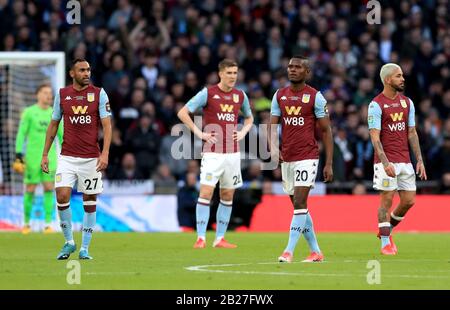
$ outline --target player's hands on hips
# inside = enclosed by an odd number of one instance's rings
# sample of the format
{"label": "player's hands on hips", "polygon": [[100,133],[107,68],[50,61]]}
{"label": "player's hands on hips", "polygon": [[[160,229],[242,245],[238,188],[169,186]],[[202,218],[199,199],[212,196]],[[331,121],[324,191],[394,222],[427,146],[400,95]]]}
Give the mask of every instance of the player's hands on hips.
{"label": "player's hands on hips", "polygon": [[241,141],[245,136],[247,134],[241,131],[238,131],[234,130],[233,135],[233,140],[236,141]]}
{"label": "player's hands on hips", "polygon": [[416,172],[421,180],[427,180],[427,177],[425,167],[423,161],[418,161],[416,167]]}
{"label": "player's hands on hips", "polygon": [[324,181],[325,183],[334,181],[333,180],[333,172],[332,165],[330,164],[326,164],[323,170]]}
{"label": "player's hands on hips", "polygon": [[209,143],[213,144],[217,143],[216,133],[212,132],[213,133],[209,133],[203,132],[201,138],[203,140]]}
{"label": "player's hands on hips", "polygon": [[389,162],[390,163],[386,166],[384,166],[384,169],[386,173],[389,177],[393,177],[393,179],[396,175],[395,168],[393,164]]}
{"label": "player's hands on hips", "polygon": [[43,155],[42,157],[41,164],[41,168],[44,173],[49,173],[48,163],[49,165],[48,157],[47,155]]}
{"label": "player's hands on hips", "polygon": [[108,165],[108,154],[102,153],[98,159],[97,162],[96,171],[98,172],[106,169]]}

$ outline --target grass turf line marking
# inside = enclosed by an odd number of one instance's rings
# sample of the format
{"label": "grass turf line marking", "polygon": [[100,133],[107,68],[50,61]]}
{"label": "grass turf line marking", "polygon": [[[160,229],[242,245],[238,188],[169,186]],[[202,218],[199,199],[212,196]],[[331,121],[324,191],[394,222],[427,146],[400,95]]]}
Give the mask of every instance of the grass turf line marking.
{"label": "grass turf line marking", "polygon": [[[216,273],[229,273],[238,274],[261,275],[289,276],[311,276],[334,277],[353,277],[358,276],[365,277],[368,273],[323,273],[301,272],[276,272],[254,271],[222,270],[224,269],[206,269],[204,268],[225,267],[231,267],[257,265],[270,265],[268,264],[276,265],[274,264],[281,265],[279,264],[287,265],[286,263],[272,262],[265,262],[261,263],[247,263],[206,265],[190,266],[183,268],[189,271],[209,272]],[[446,279],[450,278],[450,276],[428,275],[389,274],[387,274],[382,277],[393,278],[417,278],[440,279]],[[292,264],[301,263],[299,262],[289,263]],[[313,264],[311,263],[303,263],[306,264]]]}

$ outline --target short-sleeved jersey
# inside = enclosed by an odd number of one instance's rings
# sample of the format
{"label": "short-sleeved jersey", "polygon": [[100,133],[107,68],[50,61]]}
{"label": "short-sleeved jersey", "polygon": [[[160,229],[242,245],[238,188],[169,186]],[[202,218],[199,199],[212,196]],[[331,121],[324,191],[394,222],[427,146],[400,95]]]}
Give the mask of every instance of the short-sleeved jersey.
{"label": "short-sleeved jersey", "polygon": [[[24,153],[24,145],[26,142],[26,147],[25,158],[27,163],[40,163],[41,157],[45,142],[46,131],[51,120],[52,112],[51,106],[45,109],[40,107],[37,103],[32,106],[25,108],[21,116],[19,127],[16,139],[16,153]],[[51,145],[48,156],[54,160],[56,159],[55,145]],[[58,135],[58,139],[61,143],[62,137],[62,126],[60,126],[57,133]]]}
{"label": "short-sleeved jersey", "polygon": [[318,146],[315,135],[316,120],[324,117],[328,115],[325,99],[320,92],[306,84],[304,88],[298,91],[293,91],[289,86],[279,89],[274,95],[272,100],[271,115],[277,116],[281,118],[282,141],[281,154],[285,162],[290,162],[311,159],[319,159],[319,153]]}
{"label": "short-sleeved jersey", "polygon": [[105,91],[101,88],[90,85],[86,88],[80,91],[75,90],[72,85],[61,89],[55,97],[52,120],[60,120],[64,117],[64,131],[61,155],[85,158],[94,158],[98,157],[100,152],[98,142],[98,132],[100,119],[111,116],[108,97]]}
{"label": "short-sleeved jersey", "polygon": [[216,133],[216,137],[218,141],[215,145],[205,142],[203,146],[203,152],[228,153],[234,153],[239,151],[239,143],[233,140],[233,131],[237,130],[238,116],[240,110],[245,117],[250,117],[252,114],[248,98],[244,92],[235,88],[228,92],[223,91],[216,85],[204,88],[186,103],[188,110],[192,113],[201,108],[203,109],[203,131],[209,133]]}
{"label": "short-sleeved jersey", "polygon": [[[382,93],[378,94],[369,105],[368,114],[368,123],[369,129],[376,129],[380,130],[380,139],[387,158],[390,162],[397,163],[410,163],[410,157],[408,139],[408,127],[415,127],[415,109],[412,100],[405,96],[400,94],[393,99],[388,98]],[[379,164],[380,160],[375,152],[374,157],[374,162]]]}

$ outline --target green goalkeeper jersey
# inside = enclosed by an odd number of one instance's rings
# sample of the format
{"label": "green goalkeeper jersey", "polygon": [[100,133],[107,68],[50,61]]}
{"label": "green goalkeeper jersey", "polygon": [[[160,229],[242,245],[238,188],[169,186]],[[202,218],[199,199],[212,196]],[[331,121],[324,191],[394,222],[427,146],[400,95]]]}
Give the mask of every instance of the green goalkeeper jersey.
{"label": "green goalkeeper jersey", "polygon": [[[45,140],[47,128],[51,120],[53,109],[49,107],[45,109],[41,108],[37,103],[32,106],[25,108],[21,116],[18,132],[16,138],[16,153],[23,153],[25,154],[24,158],[27,166],[40,166]],[[55,164],[56,164],[56,157],[55,144],[53,143],[48,154],[49,162]],[[60,125],[57,134],[60,145],[62,141],[62,125]],[[26,140],[26,149],[24,153],[24,146]]]}

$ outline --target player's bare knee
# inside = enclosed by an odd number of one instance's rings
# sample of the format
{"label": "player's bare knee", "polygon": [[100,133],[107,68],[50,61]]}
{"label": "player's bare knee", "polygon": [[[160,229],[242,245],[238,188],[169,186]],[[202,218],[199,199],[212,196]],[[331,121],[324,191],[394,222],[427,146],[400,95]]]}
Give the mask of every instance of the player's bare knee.
{"label": "player's bare knee", "polygon": [[402,204],[406,210],[410,209],[415,203],[415,200],[413,199],[409,199],[403,202],[402,203]]}
{"label": "player's bare knee", "polygon": [[233,199],[234,194],[234,190],[227,190],[221,189],[220,195],[220,199],[224,201],[232,201]]}
{"label": "player's bare knee", "polygon": [[207,200],[211,200],[213,195],[214,189],[213,187],[213,189],[201,187],[200,189],[199,198],[205,199]]}
{"label": "player's bare knee", "polygon": [[35,184],[30,184],[26,185],[26,192],[30,193],[34,193],[36,189],[37,185]]}
{"label": "player's bare knee", "polygon": [[83,197],[83,207],[85,212],[90,213],[96,212],[96,206],[97,202],[96,201],[96,196],[98,195],[90,195],[84,194]]}
{"label": "player's bare knee", "polygon": [[294,209],[298,210],[301,209],[307,209],[307,204],[306,200],[300,199],[295,199],[295,196],[294,198]]}
{"label": "player's bare knee", "polygon": [[70,194],[62,193],[64,194],[59,194],[58,193],[56,201],[57,199],[58,208],[63,207],[70,204]]}
{"label": "player's bare knee", "polygon": [[44,192],[45,191],[53,191],[54,189],[54,187],[53,183],[43,183]]}

